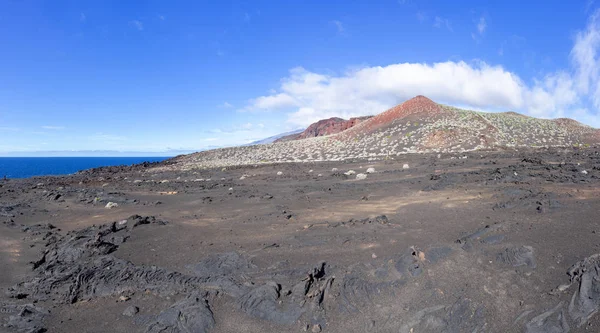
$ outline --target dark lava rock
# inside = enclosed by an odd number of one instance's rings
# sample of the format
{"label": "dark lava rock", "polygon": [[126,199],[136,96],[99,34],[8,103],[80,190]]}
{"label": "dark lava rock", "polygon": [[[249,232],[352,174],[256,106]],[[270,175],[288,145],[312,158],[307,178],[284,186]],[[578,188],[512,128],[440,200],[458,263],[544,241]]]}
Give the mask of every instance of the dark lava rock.
{"label": "dark lava rock", "polygon": [[139,309],[137,306],[133,306],[133,305],[126,308],[123,313],[124,316],[132,317],[139,313]]}
{"label": "dark lava rock", "polygon": [[528,246],[519,246],[505,249],[504,252],[497,254],[497,260],[506,264],[510,265],[514,267],[522,266],[526,266],[529,268],[536,268],[536,263],[532,247]]}
{"label": "dark lava rock", "polygon": [[154,322],[149,325],[145,331],[147,333],[206,333],[215,326],[215,321],[211,310],[207,302],[204,298],[194,294],[187,297],[173,305],[159,314]]}

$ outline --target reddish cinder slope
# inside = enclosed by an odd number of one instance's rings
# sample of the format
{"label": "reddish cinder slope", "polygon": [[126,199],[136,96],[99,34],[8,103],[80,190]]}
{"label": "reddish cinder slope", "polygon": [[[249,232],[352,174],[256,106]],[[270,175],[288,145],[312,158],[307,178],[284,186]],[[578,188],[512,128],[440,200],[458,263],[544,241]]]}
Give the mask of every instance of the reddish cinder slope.
{"label": "reddish cinder slope", "polygon": [[363,122],[359,125],[344,133],[344,137],[353,135],[354,134],[364,134],[383,127],[391,125],[395,120],[402,119],[413,116],[417,116],[420,120],[425,120],[430,117],[438,116],[447,113],[447,112],[436,103],[424,96],[419,95],[398,105]]}
{"label": "reddish cinder slope", "polygon": [[442,114],[444,112],[439,105],[428,98],[424,96],[419,95],[384,112],[372,118],[362,126],[362,128],[375,129],[375,128],[384,126],[397,119],[405,118],[409,116],[418,114],[420,118],[424,118],[428,116],[434,116]]}
{"label": "reddish cinder slope", "polygon": [[335,118],[324,119],[310,125],[305,131],[298,135],[297,139],[303,139],[313,137],[323,136],[328,135],[339,133],[348,129],[372,117],[352,118],[348,120],[345,120],[341,118]]}
{"label": "reddish cinder slope", "polygon": [[372,117],[370,116],[366,116],[364,117],[357,117],[347,120],[335,117],[321,120],[310,125],[306,130],[301,133],[296,135],[283,137],[274,142],[281,142],[293,140],[299,140],[314,137],[336,134],[344,131],[357,125],[358,124],[363,122]]}

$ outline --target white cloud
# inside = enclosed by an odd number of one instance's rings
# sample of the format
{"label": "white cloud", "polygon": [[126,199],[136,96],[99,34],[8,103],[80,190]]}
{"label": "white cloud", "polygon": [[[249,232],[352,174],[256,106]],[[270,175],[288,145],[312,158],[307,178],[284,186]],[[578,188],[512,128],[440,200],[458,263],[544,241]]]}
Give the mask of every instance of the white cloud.
{"label": "white cloud", "polygon": [[80,13],[80,20],[81,22],[85,22],[86,21],[86,17],[85,13]]}
{"label": "white cloud", "polygon": [[158,18],[162,21],[166,20],[165,19],[165,16],[161,15],[159,15]]}
{"label": "white cloud", "polygon": [[420,11],[419,10],[416,14],[416,16],[419,22],[423,23],[427,18],[427,16],[424,12]]}
{"label": "white cloud", "polygon": [[[250,104],[248,108],[279,109],[288,111],[288,123],[304,126],[318,120],[335,116],[344,118],[379,113],[394,105],[417,95],[425,95],[438,102],[469,107],[482,110],[497,111],[515,110],[539,117],[550,118],[569,116],[577,118],[595,126],[600,125],[598,118],[585,107],[584,99],[590,99],[595,105],[600,101],[598,69],[598,64],[594,62],[590,65],[590,59],[597,61],[593,56],[582,64],[575,60],[572,71],[566,70],[550,73],[539,79],[533,79],[533,84],[527,84],[517,75],[500,66],[492,66],[484,62],[467,63],[450,61],[432,64],[418,63],[395,64],[383,67],[366,67],[335,76],[319,74],[300,68],[291,69],[289,76],[283,79],[278,93],[256,98]],[[586,85],[593,86],[592,94],[588,96],[584,94]]]}
{"label": "white cloud", "polygon": [[63,130],[66,128],[63,126],[41,126],[41,128],[49,130]]}
{"label": "white cloud", "polygon": [[446,27],[448,30],[452,32],[453,30],[451,23],[448,19],[445,19],[438,16],[437,15],[434,19],[433,27],[438,28]]}
{"label": "white cloud", "polygon": [[481,62],[450,61],[435,63],[403,63],[354,69],[338,75],[323,74],[300,68],[290,70],[289,75],[281,80],[279,88],[266,95],[250,100],[244,110],[280,110],[286,113],[289,124],[304,126],[318,120],[335,116],[345,118],[383,112],[390,107],[418,95],[424,95],[437,102],[490,111],[515,111],[543,118],[572,117],[595,127],[600,127],[600,116],[597,111],[600,107],[600,58],[598,54],[600,47],[600,10],[591,16],[586,28],[575,35],[574,45],[571,51],[571,65],[567,68],[536,77],[524,79],[504,67]]}
{"label": "white cloud", "polygon": [[342,22],[338,20],[335,20],[331,22],[336,26],[338,33],[342,34],[346,31],[345,30],[344,26]]}
{"label": "white cloud", "polygon": [[142,22],[138,20],[132,20],[134,21],[130,21],[130,24],[138,30],[141,31],[145,30],[144,29],[143,22]]}
{"label": "white cloud", "polygon": [[0,127],[0,131],[8,131],[13,132],[20,131],[20,128],[12,127]]}
{"label": "white cloud", "polygon": [[485,18],[482,16],[477,24],[477,30],[479,34],[479,35],[483,35],[484,31],[485,32],[487,25]]}
{"label": "white cloud", "polygon": [[471,35],[472,39],[478,43],[481,42],[482,39],[487,27],[487,23],[485,17],[481,16],[478,21],[475,21],[476,31],[471,33]]}
{"label": "white cloud", "polygon": [[262,96],[255,99],[251,101],[251,104],[244,110],[274,110],[281,109],[297,105],[297,101],[291,96],[285,93],[281,93],[277,94],[273,94],[268,96]]}
{"label": "white cloud", "polygon": [[251,15],[250,14],[246,12],[245,14],[244,12],[244,22],[250,22],[251,18]]}
{"label": "white cloud", "polygon": [[389,107],[414,96],[423,94],[440,102],[466,104],[480,107],[493,106],[498,108],[506,106],[517,107],[523,105],[522,88],[523,84],[517,76],[498,66],[490,66],[484,63],[468,64],[464,62],[445,62],[430,65],[411,63],[396,64],[383,67],[367,67],[349,72],[339,76],[331,76],[314,73],[301,68],[296,68],[290,71],[290,76],[282,80],[280,92],[274,95],[263,96],[253,100],[249,107],[256,108],[257,104],[270,109],[275,109],[275,105],[284,110],[296,110],[288,116],[288,121],[294,124],[304,126],[320,119],[336,116],[345,118],[382,112]]}
{"label": "white cloud", "polygon": [[225,102],[219,105],[217,106],[220,108],[233,108],[233,105],[227,102]]}
{"label": "white cloud", "polygon": [[578,32],[575,37],[575,44],[570,55],[573,63],[576,69],[575,77],[577,88],[583,93],[588,93],[592,94],[592,100],[596,108],[600,108],[600,81],[599,77],[600,73],[600,59],[598,59],[598,49],[600,45],[600,10],[590,16],[587,28],[583,31]]}

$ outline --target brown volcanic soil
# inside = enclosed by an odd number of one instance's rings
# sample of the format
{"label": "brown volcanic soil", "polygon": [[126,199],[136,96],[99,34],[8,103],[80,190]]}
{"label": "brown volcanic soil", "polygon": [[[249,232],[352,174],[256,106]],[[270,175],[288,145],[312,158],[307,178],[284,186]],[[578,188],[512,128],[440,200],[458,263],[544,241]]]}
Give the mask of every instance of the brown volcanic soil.
{"label": "brown volcanic soil", "polygon": [[[0,330],[66,332],[296,332],[304,330],[330,332],[598,332],[600,325],[598,288],[600,224],[597,213],[600,206],[600,148],[570,149],[447,154],[412,154],[393,161],[324,162],[161,172],[153,166],[94,170],[73,176],[4,181],[0,183],[0,286],[6,293],[0,302]],[[377,170],[362,181],[342,173],[351,169],[363,173],[369,166]],[[131,306],[140,310],[129,317],[122,313]],[[114,209],[103,208],[108,201],[120,204]]]}

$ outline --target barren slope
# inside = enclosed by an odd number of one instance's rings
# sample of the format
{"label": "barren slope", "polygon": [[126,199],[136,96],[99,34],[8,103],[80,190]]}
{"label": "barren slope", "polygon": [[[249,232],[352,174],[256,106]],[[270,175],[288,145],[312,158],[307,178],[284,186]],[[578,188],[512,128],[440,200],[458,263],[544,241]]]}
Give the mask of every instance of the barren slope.
{"label": "barren slope", "polygon": [[561,147],[582,146],[600,142],[600,131],[569,119],[546,120],[521,115],[513,112],[501,113],[488,113],[465,110],[438,104],[423,96],[418,96],[340,133],[328,136],[264,145],[218,149],[180,157],[175,160],[181,168],[241,165],[250,165],[262,163],[286,162],[334,161],[358,159],[378,160],[394,158],[409,153],[440,153],[509,148]]}
{"label": "barren slope", "polygon": [[[331,332],[405,333],[474,332],[573,333],[598,332],[600,325],[598,287],[600,268],[598,207],[600,203],[600,151],[596,148],[571,148],[449,154],[407,154],[394,161],[263,165],[174,172],[154,170],[155,165],[103,168],[69,176],[0,181],[0,306],[0,332],[123,332],[170,333]],[[358,180],[346,171],[364,172],[373,167],[366,179]],[[105,209],[106,202],[118,203],[116,207]]]}

